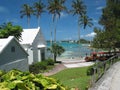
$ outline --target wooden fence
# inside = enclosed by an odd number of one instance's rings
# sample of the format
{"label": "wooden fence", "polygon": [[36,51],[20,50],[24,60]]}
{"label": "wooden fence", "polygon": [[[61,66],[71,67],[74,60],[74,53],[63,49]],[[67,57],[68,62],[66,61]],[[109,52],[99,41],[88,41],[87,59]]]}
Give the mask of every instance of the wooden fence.
{"label": "wooden fence", "polygon": [[93,68],[93,74],[91,78],[91,85],[93,86],[102,76],[111,66],[112,65],[119,60],[118,57],[118,55],[116,55],[112,57],[105,61],[102,61],[102,62],[98,60],[96,60],[95,65]]}

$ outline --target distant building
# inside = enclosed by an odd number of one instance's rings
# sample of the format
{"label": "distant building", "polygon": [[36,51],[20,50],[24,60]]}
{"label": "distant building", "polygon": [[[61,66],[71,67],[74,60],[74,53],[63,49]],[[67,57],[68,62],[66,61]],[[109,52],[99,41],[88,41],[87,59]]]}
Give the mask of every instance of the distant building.
{"label": "distant building", "polygon": [[40,61],[45,59],[46,44],[46,42],[40,29],[40,27],[32,29],[23,29],[22,35],[21,38],[21,43],[20,41],[21,44],[28,53],[29,54],[28,59],[29,64],[35,63],[36,62],[40,62]]}
{"label": "distant building", "polygon": [[12,69],[17,69],[23,71],[27,71],[29,70],[28,63],[28,55],[26,51],[24,49],[19,43],[17,39],[12,36],[10,36],[10,37],[2,39],[0,39],[0,69],[3,70],[8,71]]}

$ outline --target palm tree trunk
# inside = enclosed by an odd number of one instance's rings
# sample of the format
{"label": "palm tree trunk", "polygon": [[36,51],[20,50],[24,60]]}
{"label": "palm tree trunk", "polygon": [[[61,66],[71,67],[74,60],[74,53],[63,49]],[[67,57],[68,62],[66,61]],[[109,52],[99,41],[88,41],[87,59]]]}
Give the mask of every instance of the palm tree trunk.
{"label": "palm tree trunk", "polygon": [[50,41],[52,46],[52,28],[51,30],[51,40]]}
{"label": "palm tree trunk", "polygon": [[78,23],[78,43],[79,47],[78,47],[80,55],[81,58],[80,47],[80,25]]}
{"label": "palm tree trunk", "polygon": [[54,33],[54,41],[56,44],[56,28],[55,26]]}
{"label": "palm tree trunk", "polygon": [[57,29],[58,17],[56,15],[55,19],[56,18],[55,24],[54,35],[54,41],[56,44],[56,35],[57,31],[56,33]]}
{"label": "palm tree trunk", "polygon": [[30,28],[30,17],[27,18],[28,28]]}
{"label": "palm tree trunk", "polygon": [[40,27],[40,16],[38,16],[38,27]]}
{"label": "palm tree trunk", "polygon": [[78,24],[78,44],[80,44],[80,26]]}
{"label": "palm tree trunk", "polygon": [[56,57],[57,59],[56,53],[54,53],[54,62],[56,62]]}

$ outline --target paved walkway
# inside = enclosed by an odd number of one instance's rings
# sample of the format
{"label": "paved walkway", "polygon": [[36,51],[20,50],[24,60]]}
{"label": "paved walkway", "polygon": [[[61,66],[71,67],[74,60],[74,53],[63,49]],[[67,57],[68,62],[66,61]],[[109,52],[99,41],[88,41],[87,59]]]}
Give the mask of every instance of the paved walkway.
{"label": "paved walkway", "polygon": [[47,72],[43,73],[43,75],[48,76],[55,74],[67,68],[73,68],[82,67],[89,66],[95,64],[92,62],[85,62],[85,60],[62,60],[62,64],[56,64],[54,68],[51,70]]}
{"label": "paved walkway", "polygon": [[102,75],[104,76],[98,81],[94,87],[89,90],[120,90],[120,62],[118,62],[114,64],[105,74],[106,75]]}

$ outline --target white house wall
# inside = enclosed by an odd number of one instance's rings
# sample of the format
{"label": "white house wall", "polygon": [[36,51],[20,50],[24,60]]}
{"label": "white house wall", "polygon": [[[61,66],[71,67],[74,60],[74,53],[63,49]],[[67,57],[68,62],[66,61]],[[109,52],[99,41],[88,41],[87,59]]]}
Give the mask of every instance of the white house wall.
{"label": "white house wall", "polygon": [[28,63],[31,64],[33,63],[33,50],[30,48],[29,47],[27,51],[29,55],[28,57],[28,61],[29,59]]}
{"label": "white house wall", "polygon": [[[28,60],[27,60],[27,54],[23,50],[23,49],[22,50],[19,44],[17,41],[15,41],[14,39],[8,44],[7,47],[3,50],[3,52],[0,54],[0,67],[1,65],[4,65],[11,62],[15,62],[16,60],[23,60],[23,61],[26,60],[26,62],[28,62]],[[15,52],[11,52],[11,47],[15,47]],[[22,65],[19,63],[19,66],[18,67],[24,67],[24,64]],[[28,68],[28,64],[27,63],[25,63],[26,65],[25,65]],[[21,66],[20,65],[21,65]]]}
{"label": "white house wall", "polygon": [[[34,62],[38,62],[41,61],[41,54],[39,52],[42,52],[38,50],[38,45],[46,45],[46,43],[44,38],[42,34],[40,31],[38,33],[37,36],[35,38],[33,43],[32,46],[33,46],[33,60],[34,60]],[[39,52],[38,51],[39,51]],[[40,60],[39,60],[40,59]]]}
{"label": "white house wall", "polygon": [[29,69],[27,59],[25,58],[26,59],[16,60],[14,61],[0,66],[0,68],[1,70],[8,71],[12,69],[17,69],[23,71],[28,71]]}

